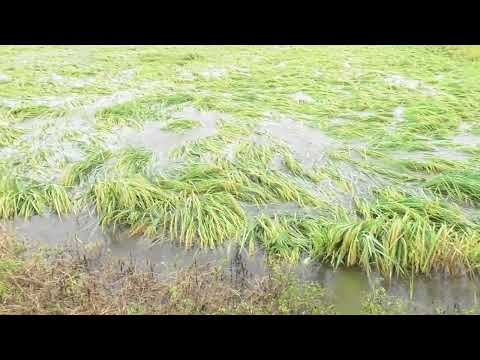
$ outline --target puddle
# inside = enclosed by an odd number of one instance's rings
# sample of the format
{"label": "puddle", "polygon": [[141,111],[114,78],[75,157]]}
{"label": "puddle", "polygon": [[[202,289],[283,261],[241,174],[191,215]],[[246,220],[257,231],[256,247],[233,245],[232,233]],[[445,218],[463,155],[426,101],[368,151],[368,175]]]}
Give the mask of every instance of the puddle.
{"label": "puddle", "polygon": [[[458,309],[468,309],[476,306],[477,296],[480,295],[480,283],[479,279],[470,279],[466,277],[452,278],[447,278],[439,273],[430,278],[420,277],[416,279],[413,284],[412,299],[413,307],[412,312],[417,314],[434,312],[439,305],[450,313]],[[410,285],[408,281],[402,280],[395,280],[388,288],[388,294],[394,296],[399,297],[406,300],[410,299]]]}
{"label": "puddle", "polygon": [[396,151],[392,152],[390,156],[394,159],[399,160],[426,160],[434,156],[442,158],[447,160],[458,161],[463,161],[469,159],[469,155],[462,152],[450,149],[444,148],[437,148],[429,152],[423,151]]}
{"label": "puddle", "polygon": [[211,68],[201,72],[200,74],[204,79],[209,80],[215,80],[224,77],[227,73],[228,72],[226,69],[220,68]]}
{"label": "puddle", "polygon": [[401,105],[401,106],[396,107],[393,111],[394,120],[395,118],[398,121],[402,121],[404,120],[403,116],[405,111],[405,107]]}
{"label": "puddle", "polygon": [[84,111],[91,113],[101,109],[115,105],[124,102],[128,101],[133,99],[135,95],[133,91],[129,91],[120,91],[112,94],[100,96],[94,99],[93,103],[83,107]]}
{"label": "puddle", "polygon": [[310,96],[307,94],[303,92],[299,92],[295,93],[290,96],[292,100],[293,100],[299,103],[310,103],[314,102],[314,99]]}
{"label": "puddle", "polygon": [[112,232],[111,230],[103,232],[97,222],[97,218],[85,212],[77,216],[73,215],[61,218],[53,214],[37,215],[28,220],[18,218],[12,221],[3,222],[5,229],[16,233],[19,237],[32,244],[37,244],[49,247],[55,247],[74,244],[88,246],[100,243],[103,248],[103,255],[107,252],[114,257],[129,260],[137,266],[153,266],[158,272],[169,272],[176,269],[188,267],[194,263],[198,265],[204,265],[208,263],[224,264],[243,271],[245,275],[254,276],[262,276],[266,274],[265,255],[259,250],[252,256],[248,255],[246,249],[240,249],[237,244],[229,243],[214,250],[186,249],[171,241],[166,240],[155,242],[142,236],[129,237],[127,231]]}
{"label": "puddle", "polygon": [[329,123],[333,125],[341,125],[346,123],[347,121],[346,119],[342,118],[333,118],[329,120]]}
{"label": "puddle", "polygon": [[[19,138],[19,143],[28,143],[31,147],[36,148],[48,147],[54,149],[58,153],[63,153],[68,157],[73,157],[72,161],[81,156],[81,152],[76,149],[76,143],[83,142],[87,142],[90,138],[94,131],[93,125],[90,119],[84,114],[77,112],[67,116],[53,119],[43,118],[31,119],[23,122],[17,125],[21,129],[25,130],[25,134]],[[69,138],[70,133],[75,139],[71,141]]]}
{"label": "puddle", "polygon": [[424,91],[431,95],[438,95],[438,91],[432,86],[423,82],[424,81],[413,79],[409,79],[400,75],[390,75],[385,78],[385,81],[393,85],[405,87],[411,89],[416,89]]}
{"label": "puddle", "polygon": [[359,111],[361,112],[353,112],[353,115],[356,115],[362,117],[370,117],[375,115],[375,112],[363,111]]}
{"label": "puddle", "polygon": [[41,79],[41,81],[47,81],[52,80],[57,83],[66,86],[76,88],[81,88],[85,86],[93,83],[96,81],[95,77],[78,78],[72,77],[67,77],[60,75],[53,73],[55,74],[52,74],[48,77]]}
{"label": "puddle", "polygon": [[387,123],[386,130],[388,134],[392,134],[396,133],[397,125],[405,120],[404,117],[405,107],[402,105],[399,106],[393,109],[393,121],[388,124]]}
{"label": "puddle", "polygon": [[13,221],[5,222],[7,229],[12,230],[16,230],[17,234],[27,239],[49,246],[55,246],[73,241],[85,244],[100,240],[104,241],[108,240],[102,232],[95,219],[86,213],[83,213],[77,216],[73,215],[62,217],[48,213],[40,216],[38,215],[32,217],[28,220],[17,218]]}
{"label": "puddle", "polygon": [[195,81],[196,79],[195,75],[190,71],[182,68],[182,69],[178,71],[179,76],[182,80],[187,81]]}
{"label": "puddle", "polygon": [[294,202],[290,202],[267,204],[262,206],[258,206],[254,204],[245,203],[241,202],[241,206],[249,217],[255,217],[261,215],[267,215],[271,216],[280,215],[313,215],[318,214],[321,210],[311,207],[301,207],[298,203]]}
{"label": "puddle", "polygon": [[471,129],[473,126],[474,125],[465,122],[461,122],[463,123],[460,123],[459,127],[459,131],[463,132],[471,130]]}
{"label": "puddle", "polygon": [[202,113],[193,109],[188,109],[176,114],[176,116],[186,117],[200,121],[202,125],[198,127],[188,130],[181,134],[169,131],[163,129],[164,124],[156,121],[149,121],[145,122],[141,130],[128,127],[121,128],[111,134],[107,135],[107,146],[114,149],[128,145],[145,147],[154,152],[158,167],[164,167],[170,163],[169,154],[171,150],[175,148],[196,140],[214,135],[217,131],[217,121],[220,117],[219,113],[212,112]]}
{"label": "puddle", "polygon": [[124,83],[132,79],[137,73],[137,69],[133,68],[130,69],[122,70],[116,77],[111,80],[114,83]]}
{"label": "puddle", "polygon": [[450,278],[437,274],[429,278],[417,277],[412,285],[408,280],[393,278],[389,284],[377,273],[372,273],[370,278],[361,270],[354,268],[344,268],[336,270],[319,265],[315,274],[312,270],[309,276],[309,280],[317,282],[327,290],[327,294],[332,300],[339,314],[359,314],[363,297],[366,292],[380,286],[386,289],[387,295],[395,297],[409,304],[407,313],[418,314],[434,313],[439,305],[449,313],[453,313],[457,309],[469,309],[476,305],[476,299],[480,292],[480,279],[470,279],[466,277]]}
{"label": "puddle", "polygon": [[0,97],[0,103],[4,106],[13,109],[17,107],[21,102],[21,101],[14,99],[2,97]]}
{"label": "puddle", "polygon": [[454,136],[452,139],[455,143],[468,146],[479,146],[480,144],[480,136],[471,134],[462,134],[460,135]]}
{"label": "puddle", "polygon": [[325,154],[326,150],[339,143],[326,135],[319,129],[309,127],[289,118],[282,118],[278,121],[267,121],[260,124],[260,128],[274,137],[283,141],[289,145],[296,158],[303,163],[306,168],[310,168],[321,163],[326,158]]}
{"label": "puddle", "polygon": [[437,148],[433,150],[433,154],[436,156],[449,160],[460,161],[468,160],[469,159],[469,155],[465,153],[458,151],[445,148]]}
{"label": "puddle", "polygon": [[125,233],[120,233],[111,239],[109,249],[112,256],[119,258],[128,258],[139,267],[148,264],[160,272],[169,272],[179,269],[185,268],[193,264],[204,265],[211,263],[218,265],[234,266],[243,270],[245,275],[256,276],[262,276],[266,274],[265,258],[262,252],[258,251],[253,256],[249,256],[246,249],[240,249],[238,245],[233,243],[229,243],[212,250],[190,249],[185,249],[171,241],[160,241],[153,244],[151,240],[141,237],[130,237]]}

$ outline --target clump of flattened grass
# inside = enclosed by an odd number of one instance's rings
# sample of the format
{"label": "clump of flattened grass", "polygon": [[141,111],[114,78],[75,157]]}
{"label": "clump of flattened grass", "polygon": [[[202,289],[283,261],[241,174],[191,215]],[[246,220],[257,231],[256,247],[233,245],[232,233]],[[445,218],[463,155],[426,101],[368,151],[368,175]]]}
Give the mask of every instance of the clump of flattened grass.
{"label": "clump of flattened grass", "polygon": [[53,184],[42,184],[29,179],[20,179],[19,177],[7,176],[2,176],[0,179],[0,218],[10,219],[16,216],[27,218],[44,213],[47,207],[51,207],[59,215],[68,213],[71,208],[71,201],[64,187]]}
{"label": "clump of flattened grass", "polygon": [[202,247],[214,247],[225,240],[234,238],[243,227],[245,220],[245,215],[237,200],[231,195],[227,193],[198,193],[190,191],[173,192],[149,181],[145,177],[137,176],[132,178],[114,179],[106,180],[97,182],[92,188],[89,195],[101,217],[102,226],[121,224],[129,225],[132,233],[139,233],[143,232],[149,235],[166,235],[178,240],[187,247],[193,246],[195,240]]}
{"label": "clump of flattened grass", "polygon": [[451,273],[473,270],[477,266],[473,255],[480,245],[478,235],[474,225],[467,220],[460,211],[438,200],[430,200],[387,189],[377,193],[377,201],[369,204],[357,202],[357,210],[360,217],[356,219],[344,214],[336,218],[317,222],[315,226],[309,226],[309,233],[313,241],[312,256],[329,262],[335,267],[342,265],[349,266],[360,266],[369,273],[374,268],[391,278],[394,272],[398,275],[421,274],[428,274],[436,270],[442,270]]}
{"label": "clump of flattened grass", "polygon": [[205,137],[175,148],[170,152],[169,156],[173,159],[177,159],[183,157],[200,157],[208,153],[220,154],[224,149],[226,145],[227,140],[221,135],[212,135],[214,136]]}
{"label": "clump of flattened grass", "polygon": [[473,270],[469,257],[470,250],[479,244],[474,235],[456,232],[453,228],[443,224],[439,227],[434,226],[430,223],[423,221],[412,221],[405,217],[395,217],[391,218],[377,218],[353,221],[349,220],[331,222],[324,225],[322,230],[313,234],[313,247],[312,256],[330,262],[335,268],[341,265],[348,266],[360,266],[369,273],[374,267],[390,279],[394,273],[405,276],[416,274],[428,274],[436,270],[441,270],[451,273]]}
{"label": "clump of flattened grass", "polygon": [[101,216],[100,224],[104,227],[111,225],[124,224],[133,226],[138,224],[149,213],[147,212],[155,206],[160,209],[160,205],[172,204],[172,200],[168,193],[155,186],[143,176],[135,175],[136,176],[99,180],[93,184],[86,198],[95,205],[97,213]]}
{"label": "clump of flattened grass", "polygon": [[201,122],[197,120],[193,119],[175,119],[170,121],[166,123],[165,129],[173,131],[177,133],[183,133],[189,130],[197,127],[201,125]]}
{"label": "clump of flattened grass", "polygon": [[88,197],[95,206],[101,217],[102,226],[124,224],[130,227],[132,233],[145,233],[152,236],[166,235],[177,239],[186,246],[192,246],[195,240],[203,247],[213,247],[226,240],[235,238],[246,226],[246,216],[238,201],[244,201],[263,204],[275,201],[295,201],[302,205],[319,205],[320,201],[303,189],[282,175],[248,167],[242,167],[229,161],[219,161],[215,163],[189,163],[177,170],[172,178],[158,177],[152,181],[140,175],[97,181],[93,186]]}
{"label": "clump of flattened grass", "polygon": [[116,168],[124,172],[131,173],[144,173],[148,166],[152,164],[154,156],[153,152],[147,148],[141,147],[133,147],[129,146],[121,150],[117,155],[117,159]]}
{"label": "clump of flattened grass", "polygon": [[2,176],[0,179],[0,217],[2,218],[9,219],[18,216],[28,218],[34,215],[43,213],[45,211],[46,203],[42,192],[38,184],[32,181],[23,181],[17,177],[9,176]]}
{"label": "clump of flattened grass", "polygon": [[175,181],[163,181],[178,189],[192,189],[198,192],[228,192],[237,199],[258,205],[276,201],[293,201],[303,206],[308,205],[325,205],[312,194],[295,183],[289,178],[277,171],[265,169],[264,161],[268,161],[268,156],[261,157],[257,161],[245,162],[232,162],[225,160],[218,160],[214,163],[208,163],[190,162],[178,171]]}
{"label": "clump of flattened grass", "polygon": [[320,173],[319,169],[314,169],[306,170],[302,164],[294,157],[290,151],[286,150],[283,153],[283,163],[287,169],[291,172],[292,175],[308,179],[314,182],[318,182],[322,179],[322,175]]}
{"label": "clump of flattened grass", "polygon": [[419,101],[407,107],[404,114],[405,120],[400,126],[405,128],[409,132],[427,133],[432,135],[447,135],[458,128],[462,114],[462,108],[451,103],[437,100],[430,99]]}
{"label": "clump of flattened grass", "polygon": [[72,186],[81,182],[85,180],[88,176],[94,172],[99,170],[106,160],[112,157],[112,153],[109,149],[104,149],[97,147],[95,147],[91,149],[90,148],[88,156],[84,159],[73,164],[67,169],[63,179],[63,184],[66,186]]}
{"label": "clump of flattened grass", "polygon": [[190,102],[194,100],[194,98],[192,95],[184,93],[178,93],[166,96],[165,96],[161,98],[161,104],[166,107],[175,106],[183,104]]}
{"label": "clump of flattened grass", "polygon": [[146,110],[139,106],[134,102],[124,102],[126,103],[117,104],[113,106],[96,112],[95,116],[97,123],[97,127],[102,128],[110,129],[116,126],[133,126],[140,127],[140,122],[139,120],[145,117],[149,114]]}
{"label": "clump of flattened grass", "polygon": [[55,210],[56,214],[63,215],[69,213],[72,208],[72,202],[66,190],[63,186],[55,184],[47,184],[43,186],[43,194],[46,202],[48,206]]}
{"label": "clump of flattened grass", "polygon": [[236,199],[228,193],[198,194],[193,192],[182,194],[175,204],[175,211],[170,223],[170,234],[181,241],[187,247],[192,246],[195,238],[198,238],[200,247],[205,248],[213,248],[227,240],[233,239],[237,237],[244,226],[246,221],[246,215]]}
{"label": "clump of flattened grass", "polygon": [[203,60],[204,58],[204,56],[195,52],[190,52],[181,57],[180,58],[180,59],[176,61],[177,64],[182,66],[190,62],[195,61]]}
{"label": "clump of flattened grass", "polygon": [[411,159],[403,160],[399,160],[395,161],[396,165],[414,171],[419,172],[423,172],[429,174],[434,174],[443,172],[448,171],[465,169],[467,167],[462,163],[457,161],[440,158],[436,157],[432,157],[432,158],[424,160],[415,160]]}
{"label": "clump of flattened grass", "polygon": [[240,136],[244,135],[248,135],[251,129],[251,124],[247,123],[238,123],[230,121],[225,121],[224,119],[217,121],[218,130],[218,134],[195,140],[172,150],[170,154],[169,154],[171,158],[176,159],[183,157],[200,157],[207,153],[222,154],[226,146],[231,143]]}
{"label": "clump of flattened grass", "polygon": [[453,274],[469,271],[474,271],[479,267],[480,241],[477,228],[467,220],[459,210],[438,200],[432,200],[398,192],[388,189],[377,194],[377,201],[369,204],[357,202],[359,219],[344,211],[332,211],[324,216],[294,217],[296,216],[271,217],[263,215],[245,230],[242,243],[252,249],[258,241],[269,253],[273,253],[296,262],[303,253],[313,258],[330,263],[333,267],[346,266],[359,266],[368,273],[375,269],[381,272],[389,279],[395,274],[405,276],[416,274],[429,274],[434,271],[443,271]]}
{"label": "clump of flattened grass", "polygon": [[286,259],[292,262],[297,262],[302,254],[307,253],[311,250],[311,242],[302,231],[301,226],[301,221],[297,218],[293,216],[275,216],[271,217],[266,215],[259,215],[244,232],[241,241],[243,246],[247,245],[250,251],[252,251],[256,242],[260,243],[268,253],[276,255],[283,259]]}
{"label": "clump of flattened grass", "polygon": [[468,59],[474,61],[478,61],[480,58],[480,46],[476,45],[457,45],[453,46],[452,44],[452,46],[448,46],[447,49],[450,53],[450,54],[454,54],[458,56],[467,58]]}
{"label": "clump of flattened grass", "polygon": [[360,214],[364,217],[386,217],[391,218],[398,216],[408,218],[414,221],[428,221],[435,225],[440,225],[445,224],[459,230],[473,225],[466,218],[462,211],[456,207],[446,202],[439,199],[432,199],[425,196],[417,196],[391,189],[385,189],[376,192],[377,198],[375,202],[364,207],[361,203],[357,203],[357,207]]}
{"label": "clump of flattened grass", "polygon": [[183,94],[163,95],[148,96],[114,105],[110,107],[97,111],[95,115],[98,127],[103,128],[110,129],[115,126],[125,126],[123,125],[140,127],[142,122],[149,119],[155,120],[164,115],[163,109],[167,107],[178,105],[191,101],[193,97],[187,94]]}
{"label": "clump of flattened grass", "polygon": [[63,108],[55,107],[50,107],[46,105],[31,105],[29,106],[23,106],[17,107],[10,109],[9,113],[15,120],[19,121],[23,121],[31,118],[42,117],[60,117],[65,115],[67,111]]}
{"label": "clump of flattened grass", "polygon": [[438,194],[442,194],[457,200],[478,205],[480,202],[480,173],[469,170],[464,171],[446,172],[438,175],[430,179],[425,182],[425,187]]}
{"label": "clump of flattened grass", "polygon": [[14,128],[10,126],[2,125],[0,122],[0,147],[5,146],[6,146],[12,143],[20,136],[24,134],[24,131],[20,129]]}
{"label": "clump of flattened grass", "polygon": [[245,164],[249,163],[255,166],[256,165],[264,167],[268,167],[272,160],[274,155],[278,152],[276,148],[272,145],[258,144],[253,143],[249,141],[242,141],[236,148],[235,154],[237,160]]}

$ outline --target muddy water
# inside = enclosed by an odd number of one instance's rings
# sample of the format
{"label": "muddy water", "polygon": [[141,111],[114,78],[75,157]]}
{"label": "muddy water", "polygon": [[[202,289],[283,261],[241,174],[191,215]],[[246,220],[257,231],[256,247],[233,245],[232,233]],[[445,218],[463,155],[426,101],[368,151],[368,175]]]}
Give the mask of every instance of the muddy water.
{"label": "muddy water", "polygon": [[126,145],[146,147],[154,153],[158,168],[163,168],[170,164],[169,154],[174,148],[179,147],[193,141],[214,135],[217,131],[217,122],[220,118],[221,114],[214,112],[202,112],[189,108],[173,115],[178,118],[185,118],[197,120],[201,122],[200,126],[186,131],[182,133],[176,133],[172,131],[168,131],[164,129],[164,123],[157,121],[148,121],[143,124],[143,128],[140,130],[127,127],[122,128],[110,135],[107,140],[107,143],[110,148],[117,149]]}
{"label": "muddy water", "polygon": [[460,135],[454,136],[452,140],[456,143],[463,145],[472,146],[479,146],[480,144],[480,136],[472,134],[462,134]]}
{"label": "muddy water", "polygon": [[429,95],[438,95],[439,91],[431,85],[424,82],[420,80],[406,78],[401,75],[396,74],[385,77],[385,81],[393,85],[403,87],[414,90],[419,90],[424,92]]}
{"label": "muddy water", "polygon": [[[245,249],[241,249],[235,244],[231,243],[214,250],[202,251],[198,249],[186,250],[169,241],[153,242],[142,237],[129,237],[126,231],[110,232],[102,232],[97,223],[96,218],[86,213],[61,219],[55,215],[35,216],[28,221],[18,219],[4,224],[10,230],[15,230],[18,237],[48,246],[60,246],[74,242],[85,246],[95,244],[103,248],[103,253],[132,262],[139,266],[147,266],[158,272],[169,272],[195,264],[199,265],[210,263],[225,267],[234,281],[247,282],[258,277],[266,275],[269,271],[265,261],[265,256],[261,250],[250,256]],[[449,278],[439,275],[428,278],[418,277],[412,285],[409,281],[395,279],[387,285],[379,274],[373,274],[369,277],[362,271],[354,268],[334,270],[328,266],[315,263],[311,261],[302,260],[293,270],[301,279],[315,282],[326,288],[327,295],[335,305],[337,312],[347,314],[356,314],[360,312],[362,299],[365,293],[377,286],[384,286],[389,294],[410,302],[409,311],[415,313],[434,313],[436,308],[440,306],[449,313],[453,313],[457,309],[468,309],[476,305],[476,300],[480,290],[480,279],[456,278]]]}
{"label": "muddy water", "polygon": [[391,155],[394,159],[403,160],[425,160],[433,156],[439,157],[448,160],[457,161],[461,161],[468,160],[470,156],[463,152],[451,149],[438,147],[431,151],[396,151],[391,153]]}
{"label": "muddy water", "polygon": [[295,156],[307,168],[311,168],[319,164],[326,159],[325,152],[333,146],[339,143],[328,136],[318,129],[309,127],[295,120],[287,118],[281,118],[277,121],[269,120],[260,125],[260,130],[264,131],[275,138],[279,139],[289,145]]}

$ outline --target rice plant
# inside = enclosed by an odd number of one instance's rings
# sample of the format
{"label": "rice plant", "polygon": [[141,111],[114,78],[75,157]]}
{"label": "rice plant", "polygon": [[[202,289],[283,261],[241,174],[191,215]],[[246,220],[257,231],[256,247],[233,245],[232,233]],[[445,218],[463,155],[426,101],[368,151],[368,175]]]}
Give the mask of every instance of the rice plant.
{"label": "rice plant", "polygon": [[58,215],[64,215],[68,214],[71,210],[73,205],[68,193],[64,187],[60,185],[54,184],[45,184],[42,188],[46,204],[55,211]]}
{"label": "rice plant", "polygon": [[200,194],[190,191],[172,192],[150,182],[145,178],[138,176],[133,178],[104,180],[96,183],[91,189],[90,198],[96,206],[97,211],[100,215],[102,226],[121,224],[130,225],[132,233],[145,232],[151,235],[166,235],[177,239],[188,248],[196,244],[202,247],[214,247],[227,239],[232,239],[243,227],[245,220],[245,214],[237,201],[229,193],[208,193]]}
{"label": "rice plant", "polygon": [[44,213],[48,207],[53,209],[57,214],[62,215],[66,214],[72,209],[72,204],[68,194],[62,186],[53,184],[42,184],[26,178],[23,179],[16,176],[0,176],[0,218],[10,219],[17,216],[25,218],[29,218],[34,215],[40,215]]}
{"label": "rice plant", "polygon": [[39,185],[30,181],[23,181],[17,177],[7,176],[2,176],[0,179],[0,217],[2,218],[9,219],[18,216],[28,218],[37,214],[41,214],[45,211],[46,205],[45,199]]}
{"label": "rice plant", "polygon": [[438,194],[441,194],[457,200],[463,202],[471,203],[476,205],[480,203],[480,173],[468,170],[460,171],[444,173],[436,176],[430,179],[425,182],[425,187]]}
{"label": "rice plant", "polygon": [[201,122],[197,120],[191,119],[175,119],[167,122],[167,123],[164,129],[173,131],[177,133],[183,133],[189,130],[200,126]]}
{"label": "rice plant", "polygon": [[244,141],[237,146],[236,151],[236,157],[237,161],[244,163],[248,163],[252,165],[256,165],[264,167],[268,167],[274,156],[277,151],[274,147],[270,145],[256,144],[248,141]]}
{"label": "rice plant", "polygon": [[17,121],[22,121],[33,118],[40,117],[59,117],[63,116],[67,113],[66,109],[58,107],[51,107],[44,105],[32,105],[28,106],[24,106],[16,107],[10,110],[11,116]]}
{"label": "rice plant", "polygon": [[24,131],[13,127],[0,124],[0,147],[9,145],[18,139],[18,137],[19,137],[24,134]]}
{"label": "rice plant", "polygon": [[117,155],[116,169],[128,173],[144,173],[151,164],[153,163],[154,155],[152,151],[146,148],[140,147],[128,147],[121,150]]}
{"label": "rice plant", "polygon": [[100,170],[105,161],[111,158],[112,154],[110,150],[106,149],[96,148],[92,149],[85,159],[77,162],[72,165],[67,169],[63,179],[63,184],[66,186],[72,186],[86,180],[89,175]]}
{"label": "rice plant", "polygon": [[299,261],[301,255],[309,252],[311,247],[311,241],[304,235],[299,227],[300,223],[299,219],[292,216],[286,216],[280,217],[276,216],[272,217],[261,215],[253,221],[253,223],[243,232],[241,240],[242,246],[246,245],[252,250],[254,243],[258,243],[270,254],[275,255],[294,263]]}
{"label": "rice plant", "polygon": [[138,175],[123,178],[119,178],[98,180],[91,188],[86,198],[95,205],[97,213],[101,216],[101,224],[104,228],[111,224],[115,225],[123,223],[127,225],[136,225],[143,212],[147,213],[155,204],[164,203],[169,203],[170,197],[168,193],[155,186],[143,176]]}
{"label": "rice plant", "polygon": [[440,199],[430,198],[423,196],[414,195],[392,189],[392,187],[375,192],[377,197],[375,202],[365,207],[365,203],[357,203],[357,208],[360,214],[364,217],[385,217],[392,218],[397,216],[407,218],[413,221],[427,221],[435,225],[440,225],[445,224],[453,227],[457,229],[463,229],[474,225],[468,221],[462,211],[458,208]]}
{"label": "rice plant", "polygon": [[245,225],[246,219],[245,213],[235,198],[229,194],[224,193],[203,194],[199,195],[192,192],[182,194],[175,204],[175,210],[170,222],[170,235],[178,239],[187,247],[191,247],[194,243],[195,239],[198,239],[198,245],[203,248],[213,248],[227,240],[235,239],[240,233]]}
{"label": "rice plant", "polygon": [[406,169],[418,172],[423,172],[429,174],[435,174],[447,171],[457,170],[461,170],[466,168],[467,166],[460,162],[441,158],[435,157],[430,158],[432,159],[422,160],[398,160],[395,162],[397,166],[402,167]]}
{"label": "rice plant", "polygon": [[354,221],[332,222],[325,224],[323,230],[316,232],[313,236],[313,247],[312,256],[330,262],[332,266],[360,266],[369,273],[374,267],[389,278],[395,274],[408,277],[412,274],[428,274],[434,271],[443,271],[453,273],[471,270],[471,265],[466,252],[457,249],[478,246],[478,241],[472,233],[465,234],[456,232],[453,228],[444,224],[438,227],[424,221],[413,221],[405,217],[396,216],[392,218],[378,218]]}

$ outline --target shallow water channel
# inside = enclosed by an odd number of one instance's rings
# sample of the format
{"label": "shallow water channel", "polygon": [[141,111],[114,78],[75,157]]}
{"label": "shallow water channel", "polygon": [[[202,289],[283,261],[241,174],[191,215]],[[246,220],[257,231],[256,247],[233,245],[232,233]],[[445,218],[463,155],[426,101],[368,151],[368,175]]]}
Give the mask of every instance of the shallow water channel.
{"label": "shallow water channel", "polygon": [[[170,241],[153,242],[143,237],[129,237],[126,231],[102,231],[96,218],[85,212],[79,215],[61,218],[52,214],[33,217],[29,220],[16,219],[2,224],[11,231],[15,231],[19,239],[49,247],[56,247],[75,243],[84,246],[96,246],[101,249],[101,253],[132,262],[138,266],[148,266],[158,272],[171,272],[194,264],[201,265],[208,263],[225,266],[234,281],[249,281],[268,274],[269,270],[265,256],[261,250],[249,255],[245,249],[240,249],[238,245],[231,243],[214,250],[185,249]],[[370,278],[363,272],[354,268],[334,270],[326,265],[303,261],[294,267],[294,271],[300,279],[317,282],[325,288],[337,311],[344,314],[356,314],[360,312],[362,295],[376,286],[384,286],[388,294],[411,302],[410,311],[414,313],[433,313],[438,306],[450,313],[458,309],[468,309],[476,305],[476,299],[480,289],[480,280],[465,277],[453,278],[437,274],[429,278],[417,277],[413,283],[407,280],[395,279],[388,285],[379,274],[371,274]]]}

